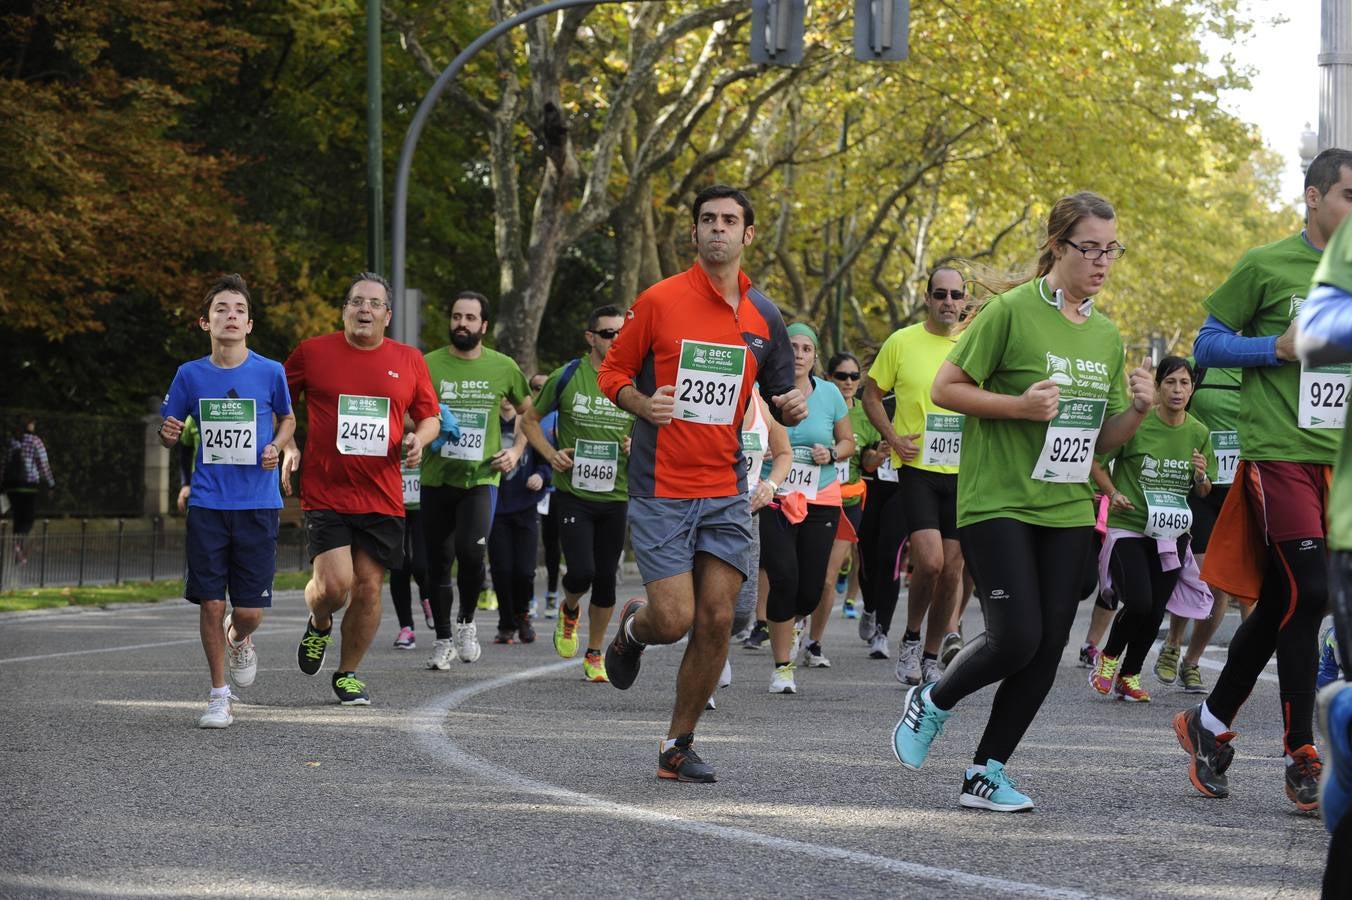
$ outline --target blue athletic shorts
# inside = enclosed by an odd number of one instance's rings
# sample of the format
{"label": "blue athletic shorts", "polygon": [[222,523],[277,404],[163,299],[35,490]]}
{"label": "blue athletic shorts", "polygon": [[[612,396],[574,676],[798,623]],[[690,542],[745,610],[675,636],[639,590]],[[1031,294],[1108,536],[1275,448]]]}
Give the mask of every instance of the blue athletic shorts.
{"label": "blue athletic shorts", "polygon": [[229,599],[234,607],[267,608],[271,606],[280,511],[276,509],[221,510],[190,506],[188,510],[186,543],[187,571],[185,597],[192,602]]}
{"label": "blue athletic shorts", "polygon": [[693,571],[695,552],[708,553],[736,568],[746,577],[750,576],[751,519],[747,494],[723,497],[691,499],[630,497],[629,506],[630,536],[640,574],[645,584],[675,575]]}

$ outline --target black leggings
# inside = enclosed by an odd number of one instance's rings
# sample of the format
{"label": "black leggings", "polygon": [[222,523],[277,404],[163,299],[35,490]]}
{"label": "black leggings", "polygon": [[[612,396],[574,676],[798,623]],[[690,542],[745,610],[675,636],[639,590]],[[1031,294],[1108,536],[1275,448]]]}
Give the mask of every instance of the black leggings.
{"label": "black leggings", "polygon": [[421,504],[428,561],[428,572],[437,588],[432,600],[437,639],[450,639],[453,635],[451,615],[454,598],[450,580],[452,558],[458,565],[456,582],[460,595],[459,622],[473,622],[479,592],[483,589],[486,544],[491,525],[495,487],[483,484],[467,489],[445,486],[430,486],[423,484]]}
{"label": "black leggings", "polygon": [[547,580],[546,591],[554,595],[558,592],[560,576],[561,550],[557,509],[557,501],[560,494],[556,491],[552,492],[548,514],[539,516]]}
{"label": "black leggings", "polygon": [[489,562],[493,583],[499,602],[499,630],[517,629],[517,617],[527,614],[533,594],[539,534],[539,515],[532,504],[525,509],[506,514],[499,512],[495,514],[489,539]]}
{"label": "black leggings", "polygon": [[875,479],[869,485],[859,534],[859,551],[861,556],[860,589],[865,610],[877,614],[877,626],[884,634],[888,633],[896,607],[900,588],[900,578],[896,570],[901,548],[908,535],[902,502],[897,483]]}
{"label": "black leggings", "polygon": [[558,490],[553,501],[559,519],[559,537],[568,568],[562,579],[564,590],[571,594],[580,595],[591,589],[590,603],[600,608],[609,608],[615,605],[618,567],[624,546],[627,518],[627,501],[606,502],[586,500]]}
{"label": "black leggings", "polygon": [[[1155,539],[1142,537],[1116,539],[1109,562],[1113,589],[1120,600],[1120,608],[1102,652],[1109,656],[1118,657],[1127,651],[1119,669],[1123,677],[1139,674],[1163,620],[1167,605],[1181,574],[1181,567],[1168,572],[1163,572]],[[1187,535],[1178,539],[1177,546],[1180,563],[1186,551]]]}
{"label": "black leggings", "polygon": [[931,700],[942,709],[951,709],[965,697],[997,681],[1002,682],[995,695],[988,723],[974,755],[974,764],[985,765],[990,759],[1006,763],[1035,717],[1051,687],[1076,614],[1086,558],[1092,546],[1093,526],[1058,528],[1032,525],[1008,518],[995,518],[958,529],[966,564],[973,576],[986,623],[985,633],[968,642],[931,691]]}
{"label": "black leggings", "polygon": [[405,509],[403,567],[390,570],[389,583],[391,597],[399,624],[403,628],[414,628],[411,600],[410,577],[417,585],[420,599],[429,597],[429,587],[424,538],[422,530],[422,513],[420,508]]}
{"label": "black leggings", "polygon": [[1313,713],[1318,654],[1318,628],[1328,603],[1328,573],[1324,539],[1310,537],[1269,544],[1268,562],[1258,600],[1248,618],[1240,625],[1231,641],[1226,662],[1206,703],[1209,710],[1227,726],[1232,724],[1268,661],[1276,652],[1285,747],[1288,752],[1313,742]]}
{"label": "black leggings", "polygon": [[808,504],[806,517],[798,524],[790,524],[778,508],[766,507],[758,513],[761,544],[760,568],[766,572],[769,583],[767,615],[770,622],[784,622],[810,615],[821,599],[831,552],[842,508],[838,506]]}

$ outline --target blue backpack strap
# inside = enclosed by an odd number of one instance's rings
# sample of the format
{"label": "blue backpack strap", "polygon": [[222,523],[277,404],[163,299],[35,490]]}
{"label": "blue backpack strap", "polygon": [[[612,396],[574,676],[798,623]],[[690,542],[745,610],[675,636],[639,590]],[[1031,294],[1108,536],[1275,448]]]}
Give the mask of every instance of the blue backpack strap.
{"label": "blue backpack strap", "polygon": [[[554,398],[556,411],[561,410],[564,391],[568,384],[576,373],[581,363],[581,356],[569,361],[565,366],[559,379]],[[558,443],[557,422],[557,414],[551,442],[557,447]]]}

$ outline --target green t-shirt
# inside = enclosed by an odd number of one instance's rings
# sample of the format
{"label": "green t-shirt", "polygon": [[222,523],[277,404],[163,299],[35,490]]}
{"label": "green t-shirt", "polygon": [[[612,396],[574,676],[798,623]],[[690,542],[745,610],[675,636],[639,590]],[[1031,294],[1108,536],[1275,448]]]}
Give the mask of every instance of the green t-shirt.
{"label": "green t-shirt", "polygon": [[1202,383],[1196,387],[1188,411],[1212,431],[1237,431],[1241,404],[1242,369],[1232,368],[1212,368],[1205,370]]}
{"label": "green t-shirt", "polygon": [[[980,387],[995,393],[1018,396],[1034,383],[1053,377],[1060,385],[1063,413],[1076,406],[1102,407],[1104,420],[1124,410],[1129,402],[1126,388],[1124,346],[1115,325],[1098,311],[1082,324],[1073,323],[1040,298],[1036,281],[1023,284],[989,301],[963,333],[948,359],[967,373]],[[962,464],[958,486],[958,526],[965,526],[993,518],[1008,517],[1031,524],[1053,527],[1093,526],[1095,519],[1092,488],[1086,471],[1084,482],[1058,482],[1033,479],[1048,443],[1049,423],[1010,419],[981,419],[967,415],[963,433]],[[1076,405],[1075,399],[1105,402]]]}
{"label": "green t-shirt", "polygon": [[519,367],[510,357],[488,348],[483,348],[480,357],[473,359],[460,359],[444,347],[426,354],[426,363],[440,402],[448,406],[457,418],[461,433],[459,441],[446,443],[439,452],[424,454],[421,468],[422,486],[448,486],[466,488],[484,484],[495,485],[500,483],[500,473],[490,467],[492,457],[501,450],[500,401],[504,396],[518,406],[529,394],[527,382]]}
{"label": "green t-shirt", "polygon": [[[1298,312],[1308,291],[1321,255],[1299,234],[1247,252],[1241,258],[1227,280],[1203,303],[1209,314],[1247,338],[1283,335]],[[1243,458],[1255,461],[1279,461],[1332,464],[1337,453],[1340,436],[1338,429],[1298,427],[1298,415],[1302,366],[1296,361],[1280,365],[1244,368],[1238,429]]]}
{"label": "green t-shirt", "polygon": [[[596,371],[589,354],[584,356],[573,375],[564,387],[562,398],[557,396],[558,386],[566,365],[554,371],[541,389],[536,406],[541,417],[558,408],[558,447],[574,449],[574,469],[553,474],[553,484],[557,489],[587,500],[602,501],[623,501],[627,499],[627,457],[621,449],[624,438],[629,436],[635,416],[617,407],[598,387]],[[614,484],[609,491],[596,490],[608,484]]]}
{"label": "green t-shirt", "polygon": [[931,398],[933,381],[941,365],[953,350],[957,338],[932,334],[923,323],[918,323],[893,333],[884,343],[868,373],[884,393],[893,393],[896,400],[893,427],[898,435],[921,434],[918,442],[922,452],[913,460],[903,462],[894,451],[891,457],[894,467],[908,466],[944,474],[957,474],[958,466],[948,462],[956,456],[963,417],[938,407]]}
{"label": "green t-shirt", "polygon": [[[861,465],[862,454],[865,449],[875,445],[881,440],[881,436],[869,420],[863,405],[857,399],[850,403],[848,415],[855,445],[855,451],[848,461],[849,477],[846,481],[847,484],[856,484],[862,476]],[[842,506],[854,506],[863,501],[861,496],[842,498]]]}
{"label": "green t-shirt", "polygon": [[[1149,509],[1152,505],[1169,515],[1172,507],[1180,512],[1187,509],[1187,497],[1193,486],[1192,450],[1197,449],[1206,457],[1208,476],[1214,480],[1217,473],[1217,461],[1209,441],[1209,429],[1196,417],[1187,414],[1182,424],[1173,427],[1164,422],[1157,410],[1152,410],[1132,437],[1121,447],[1100,461],[1106,465],[1109,460],[1113,461],[1113,484],[1133,505],[1128,511],[1110,508],[1108,526],[1145,533]],[[1158,498],[1161,492],[1169,494],[1171,498]]]}
{"label": "green t-shirt", "polygon": [[[1352,417],[1344,426],[1342,443],[1334,473],[1327,509],[1328,522],[1327,544],[1330,549],[1341,551],[1352,551],[1352,439],[1349,439],[1348,429],[1352,429]],[[1339,226],[1327,247],[1314,277],[1314,285],[1327,284],[1352,293],[1352,228]]]}

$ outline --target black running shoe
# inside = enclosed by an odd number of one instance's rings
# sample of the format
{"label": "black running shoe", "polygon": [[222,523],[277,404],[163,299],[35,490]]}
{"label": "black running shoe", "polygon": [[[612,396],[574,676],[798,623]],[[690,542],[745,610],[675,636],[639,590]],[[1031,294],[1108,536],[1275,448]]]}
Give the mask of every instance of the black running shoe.
{"label": "black running shoe", "polygon": [[515,620],[517,627],[517,632],[520,642],[524,644],[533,643],[536,639],[537,635],[532,623],[531,617],[529,613],[524,613],[516,615]]}
{"label": "black running shoe", "polygon": [[1200,721],[1201,705],[1180,712],[1174,717],[1173,727],[1181,747],[1191,755],[1189,778],[1195,788],[1205,796],[1220,799],[1228,797],[1228,783],[1225,773],[1233,759],[1234,749],[1229,743],[1236,735],[1229,731],[1214,736]]}
{"label": "black running shoe", "polygon": [[314,627],[312,619],[308,619],[305,632],[298,646],[297,655],[298,666],[304,674],[313,676],[322,669],[327,648],[331,641],[331,630],[319,631]]}
{"label": "black running shoe", "polygon": [[744,648],[758,651],[769,638],[769,633],[767,624],[762,621],[757,621],[752,628],[750,633],[743,643]]}
{"label": "black running shoe", "polygon": [[332,679],[333,689],[342,705],[369,705],[370,701],[369,694],[365,683],[356,677],[355,672],[335,672]]}
{"label": "black running shoe", "polygon": [[616,636],[608,646],[605,655],[605,666],[610,682],[619,689],[624,690],[628,689],[636,679],[640,666],[642,653],[645,645],[629,638],[626,633],[627,622],[646,605],[646,599],[632,598],[623,606]]}
{"label": "black running shoe", "polygon": [[688,733],[677,737],[675,746],[660,753],[657,773],[659,778],[693,783],[711,783],[716,781],[716,775],[712,767],[705,763],[693,749],[693,733]]}
{"label": "black running shoe", "polygon": [[1319,803],[1319,782],[1321,775],[1322,763],[1315,748],[1309,744],[1290,752],[1293,762],[1285,767],[1285,790],[1288,797],[1301,812],[1317,812]]}

